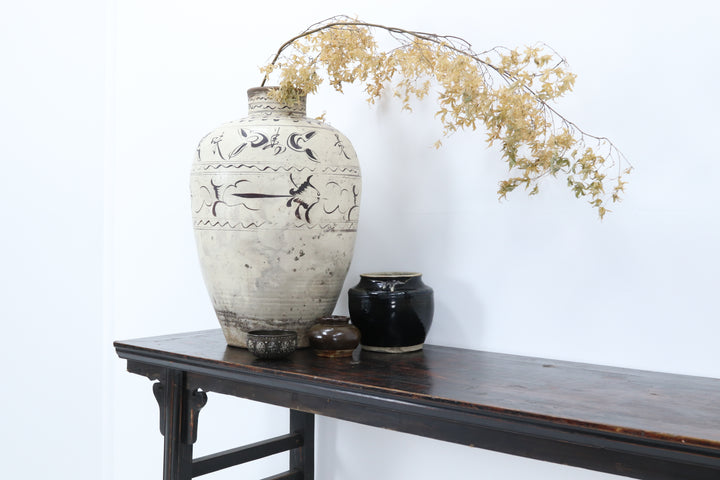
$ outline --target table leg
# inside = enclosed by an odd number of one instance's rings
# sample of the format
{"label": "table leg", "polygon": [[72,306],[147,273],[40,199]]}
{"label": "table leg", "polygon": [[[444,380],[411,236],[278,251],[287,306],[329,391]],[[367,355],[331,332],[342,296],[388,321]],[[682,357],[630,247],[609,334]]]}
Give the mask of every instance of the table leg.
{"label": "table leg", "polygon": [[192,457],[193,445],[197,437],[197,422],[200,409],[205,405],[207,398],[206,393],[196,390],[192,391],[188,390],[185,384],[185,375],[182,371],[171,369],[166,369],[164,377],[161,381],[153,385],[153,391],[160,407],[160,430],[164,437],[164,451],[163,480],[190,480],[192,476]]}
{"label": "table leg", "polygon": [[315,444],[314,437],[314,414],[290,409],[290,433],[301,433],[303,440],[303,445],[290,451],[290,470],[300,470],[303,474],[303,480],[314,480],[314,448]]}

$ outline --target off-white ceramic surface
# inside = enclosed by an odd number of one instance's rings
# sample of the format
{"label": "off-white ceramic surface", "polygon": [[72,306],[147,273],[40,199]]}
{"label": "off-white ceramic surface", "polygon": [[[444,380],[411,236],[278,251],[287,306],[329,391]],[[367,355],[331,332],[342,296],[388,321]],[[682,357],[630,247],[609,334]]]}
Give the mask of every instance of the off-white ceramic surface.
{"label": "off-white ceramic surface", "polygon": [[346,136],[325,123],[305,117],[305,103],[289,107],[268,98],[266,87],[248,90],[249,112],[247,117],[224,125],[212,131],[200,141],[191,174],[192,218],[203,276],[228,345],[246,347],[246,331],[268,329],[288,329],[298,331],[298,347],[308,346],[307,331],[317,318],[332,314],[350,264],[356,235],[361,187],[360,171],[355,151]]}

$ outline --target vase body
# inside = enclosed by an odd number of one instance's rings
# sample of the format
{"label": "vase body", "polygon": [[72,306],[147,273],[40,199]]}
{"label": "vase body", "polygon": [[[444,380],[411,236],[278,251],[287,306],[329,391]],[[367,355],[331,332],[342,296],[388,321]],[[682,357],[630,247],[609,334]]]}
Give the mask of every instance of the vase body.
{"label": "vase body", "polygon": [[248,89],[249,116],[216,128],[200,141],[191,173],[192,218],[202,274],[228,345],[246,347],[248,330],[295,330],[298,335],[298,347],[308,347],[307,331],[318,318],[331,315],[342,287],[352,256],[356,234],[361,185],[359,165],[353,147],[344,135],[327,124],[305,117],[305,99],[292,106],[279,103],[268,96],[269,88]]}
{"label": "vase body", "polygon": [[423,283],[421,274],[405,272],[390,272],[388,273],[362,274],[360,282],[348,291],[349,309],[352,323],[358,327],[362,336],[361,343],[364,350],[377,351],[389,353],[400,353],[418,350],[422,348],[431,325],[434,312],[433,289]]}
{"label": "vase body", "polygon": [[310,345],[318,356],[325,357],[344,357],[351,356],[353,352],[360,342],[361,336],[359,329],[355,326],[349,323],[350,318],[345,316],[332,316],[319,319],[317,323],[312,326],[309,331],[309,341]]}

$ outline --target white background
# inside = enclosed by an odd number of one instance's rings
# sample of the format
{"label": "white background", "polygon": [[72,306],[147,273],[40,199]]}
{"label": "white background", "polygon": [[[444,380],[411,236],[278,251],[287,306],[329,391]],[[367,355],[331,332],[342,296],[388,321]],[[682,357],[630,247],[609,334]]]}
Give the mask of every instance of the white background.
{"label": "white background", "polygon": [[[578,78],[575,91],[557,107],[586,130],[610,137],[635,166],[625,200],[600,223],[590,206],[573,198],[560,180],[529,200],[521,191],[498,203],[495,190],[505,171],[497,150],[485,148],[482,132],[455,134],[439,152],[430,147],[439,134],[431,103],[418,105],[414,114],[399,113],[393,100],[369,108],[355,87],[340,95],[326,87],[309,101],[310,116],[322,114],[352,140],[362,165],[364,186],[360,228],[347,288],[365,271],[405,269],[419,271],[435,290],[437,309],[429,343],[720,378],[717,301],[720,240],[718,134],[720,16],[714,1],[600,2],[518,0],[475,4],[454,0],[402,3],[367,1],[350,6],[335,2],[143,1],[37,0],[3,5],[0,14],[0,226],[0,299],[3,418],[2,450],[3,478],[132,479],[161,478],[161,439],[150,381],[127,373],[112,349],[112,340],[217,327],[196,261],[189,214],[188,173],[196,142],[213,127],[246,114],[246,89],[260,84],[259,68],[284,41],[316,21],[341,12],[388,25],[463,36],[481,50],[498,45],[519,46],[543,40],[567,58]],[[611,476],[320,418],[318,422],[318,480],[376,478],[601,479]],[[213,395],[201,414],[198,455],[255,441],[283,431],[287,417],[283,410]],[[260,478],[280,471],[287,461],[280,456],[218,474],[214,478]],[[347,312],[343,293],[337,313]]]}

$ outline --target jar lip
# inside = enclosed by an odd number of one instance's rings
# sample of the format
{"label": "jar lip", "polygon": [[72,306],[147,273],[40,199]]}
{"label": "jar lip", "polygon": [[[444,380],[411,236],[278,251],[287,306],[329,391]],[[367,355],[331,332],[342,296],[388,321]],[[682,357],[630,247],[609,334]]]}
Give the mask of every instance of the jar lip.
{"label": "jar lip", "polygon": [[346,327],[351,324],[349,320],[337,319],[331,320],[322,320],[315,323],[315,326],[318,326],[322,328],[327,327]]}
{"label": "jar lip", "polygon": [[331,315],[327,316],[321,317],[317,319],[317,323],[346,323],[350,321],[350,317],[345,315]]}
{"label": "jar lip", "polygon": [[420,277],[422,274],[418,272],[376,272],[372,273],[364,273],[360,274],[360,277],[365,278],[394,278],[401,277],[405,278],[412,277]]}

